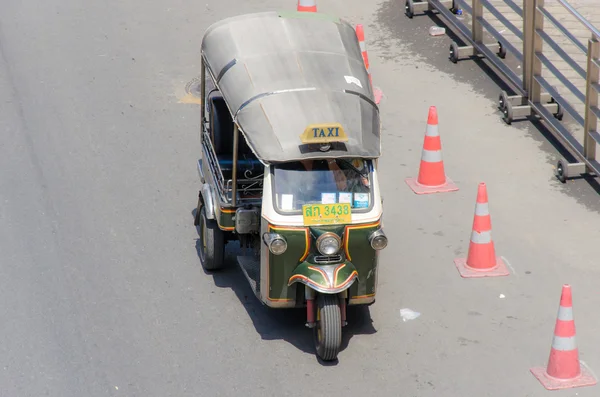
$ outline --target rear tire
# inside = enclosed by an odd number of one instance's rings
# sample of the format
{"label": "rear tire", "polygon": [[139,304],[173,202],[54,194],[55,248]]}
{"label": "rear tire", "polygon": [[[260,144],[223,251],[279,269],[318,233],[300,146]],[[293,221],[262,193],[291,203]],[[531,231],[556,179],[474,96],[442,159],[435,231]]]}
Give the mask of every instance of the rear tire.
{"label": "rear tire", "polygon": [[341,313],[338,295],[323,294],[319,294],[317,298],[317,316],[316,314],[317,323],[314,329],[314,336],[316,352],[318,356],[324,361],[332,361],[336,359],[340,349],[342,340],[342,336]]}
{"label": "rear tire", "polygon": [[224,257],[224,237],[223,233],[219,228],[215,220],[207,219],[205,207],[203,204],[200,211],[200,244],[199,255],[202,266],[206,270],[216,270],[223,267]]}
{"label": "rear tire", "polygon": [[194,226],[199,226],[201,221],[201,209],[203,205],[202,200],[201,192],[199,192],[199,196],[197,206],[195,215],[194,220]]}

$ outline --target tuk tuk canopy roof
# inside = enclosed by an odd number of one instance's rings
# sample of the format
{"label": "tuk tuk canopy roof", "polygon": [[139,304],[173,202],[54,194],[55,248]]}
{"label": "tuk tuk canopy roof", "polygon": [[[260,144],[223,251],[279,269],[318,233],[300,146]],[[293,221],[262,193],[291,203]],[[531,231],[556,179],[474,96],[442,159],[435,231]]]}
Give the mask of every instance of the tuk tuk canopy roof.
{"label": "tuk tuk canopy roof", "polygon": [[[352,157],[377,158],[381,155],[379,114],[354,28],[346,22],[323,14],[296,12],[264,12],[227,18],[208,27],[202,42],[202,56],[206,67],[227,104],[233,118],[257,157],[265,163],[273,163],[320,157]],[[343,145],[333,145],[329,152],[309,151],[303,149],[300,137],[309,125],[340,123],[348,139]]]}

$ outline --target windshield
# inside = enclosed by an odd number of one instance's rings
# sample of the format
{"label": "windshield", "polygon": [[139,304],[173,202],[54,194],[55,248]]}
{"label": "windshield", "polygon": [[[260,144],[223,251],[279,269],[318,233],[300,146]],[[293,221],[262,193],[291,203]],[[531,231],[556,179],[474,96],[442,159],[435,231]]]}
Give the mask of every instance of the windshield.
{"label": "windshield", "polygon": [[371,185],[372,162],[359,159],[328,159],[326,160],[307,160],[275,165],[273,183],[274,187],[276,208],[283,212],[294,212],[301,211],[304,204],[321,204],[350,203],[353,210],[367,209],[371,207],[372,198]]}

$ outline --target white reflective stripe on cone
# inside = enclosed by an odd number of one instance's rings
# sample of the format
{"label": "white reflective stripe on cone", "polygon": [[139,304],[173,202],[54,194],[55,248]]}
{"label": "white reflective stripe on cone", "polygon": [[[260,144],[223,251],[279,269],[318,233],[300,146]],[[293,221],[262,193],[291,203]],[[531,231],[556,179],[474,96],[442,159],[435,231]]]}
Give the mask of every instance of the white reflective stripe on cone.
{"label": "white reflective stripe on cone", "polygon": [[573,316],[573,311],[572,307],[564,307],[560,306],[559,309],[557,318],[561,321],[573,321],[574,317]]}
{"label": "white reflective stripe on cone", "polygon": [[476,203],[475,211],[475,215],[480,216],[485,216],[489,215],[489,208],[488,203]]}
{"label": "white reflective stripe on cone", "polygon": [[307,7],[316,6],[316,0],[299,0],[300,7],[301,6]]}
{"label": "white reflective stripe on cone", "polygon": [[435,137],[439,136],[439,134],[438,125],[429,125],[428,123],[426,130],[425,136]]}
{"label": "white reflective stripe on cone", "polygon": [[476,231],[472,231],[471,239],[471,243],[472,242],[476,244],[486,244],[491,242],[492,240],[491,235],[491,231],[482,231],[478,232]]}
{"label": "white reflective stripe on cone", "polygon": [[359,45],[362,53],[366,52],[366,45],[364,41],[359,41]]}
{"label": "white reflective stripe on cone", "polygon": [[552,348],[556,350],[563,351],[571,351],[576,349],[576,338],[575,336],[569,337],[564,337],[554,336],[552,344]]}
{"label": "white reflective stripe on cone", "polygon": [[442,161],[442,154],[440,150],[434,151],[427,150],[423,149],[422,151],[422,155],[421,160],[427,162],[433,163]]}

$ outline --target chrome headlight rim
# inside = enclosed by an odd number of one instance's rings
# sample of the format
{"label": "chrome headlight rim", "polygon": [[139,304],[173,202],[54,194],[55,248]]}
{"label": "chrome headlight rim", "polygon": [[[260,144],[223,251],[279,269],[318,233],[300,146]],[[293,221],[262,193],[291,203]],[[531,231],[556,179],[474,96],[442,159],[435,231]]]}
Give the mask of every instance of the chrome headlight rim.
{"label": "chrome headlight rim", "polygon": [[[316,247],[318,251],[321,255],[329,256],[337,254],[340,250],[342,246],[342,241],[340,237],[336,234],[331,232],[326,232],[317,238],[316,243]],[[329,239],[333,239],[336,243],[335,248],[333,252],[326,252],[324,247],[322,247],[323,243]]]}
{"label": "chrome headlight rim", "polygon": [[[263,241],[268,248],[271,253],[275,255],[280,255],[286,252],[288,247],[286,239],[281,235],[277,233],[263,233]],[[279,250],[275,248],[275,243],[282,244],[283,249],[279,249]]]}
{"label": "chrome headlight rim", "polygon": [[[369,240],[371,247],[375,250],[382,250],[386,248],[388,244],[388,240],[386,235],[385,234],[382,229],[379,229],[375,231],[369,236]],[[377,241],[381,241],[383,242],[383,246],[377,244],[376,246]]]}

